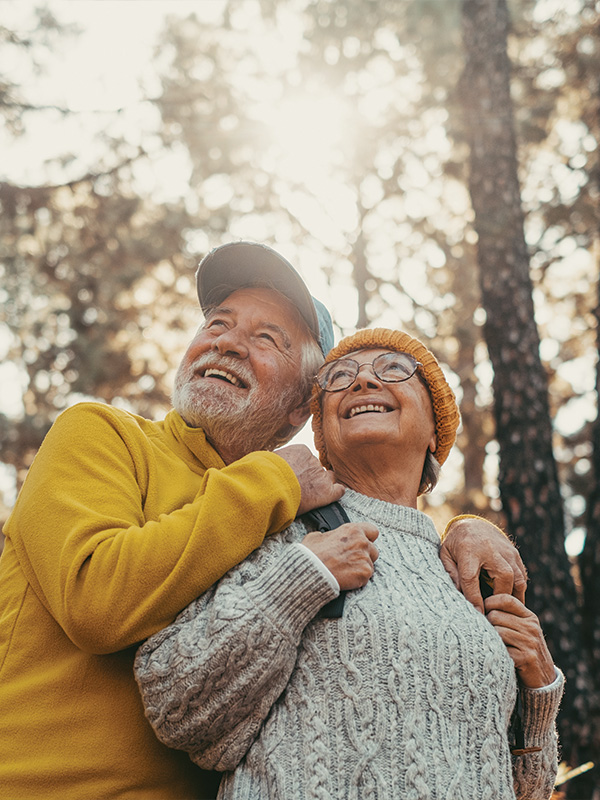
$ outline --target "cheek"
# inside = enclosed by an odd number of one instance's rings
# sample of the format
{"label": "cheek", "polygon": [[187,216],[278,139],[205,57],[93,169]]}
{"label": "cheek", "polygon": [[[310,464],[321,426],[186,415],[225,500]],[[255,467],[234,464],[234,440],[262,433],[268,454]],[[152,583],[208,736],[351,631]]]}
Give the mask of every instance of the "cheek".
{"label": "cheek", "polygon": [[418,396],[416,403],[416,416],[422,420],[421,429],[428,438],[435,433],[435,419],[431,400],[427,391],[424,387],[421,387],[421,391]]}
{"label": "cheek", "polygon": [[339,404],[335,395],[330,394],[325,397],[322,408],[322,425],[323,435],[328,445],[328,450],[330,443],[339,438],[339,419],[337,413],[337,408]]}
{"label": "cheek", "polygon": [[282,393],[294,392],[299,384],[300,374],[299,364],[283,359],[280,355],[270,352],[258,352],[250,355],[250,366],[260,386],[266,390]]}
{"label": "cheek", "polygon": [[262,354],[251,354],[248,364],[247,365],[252,372],[256,379],[259,389],[268,392],[282,388],[284,377],[282,372],[272,360]]}
{"label": "cheek", "polygon": [[196,359],[210,349],[210,342],[206,334],[202,334],[195,337],[188,347],[182,359],[183,363],[188,364],[192,363]]}

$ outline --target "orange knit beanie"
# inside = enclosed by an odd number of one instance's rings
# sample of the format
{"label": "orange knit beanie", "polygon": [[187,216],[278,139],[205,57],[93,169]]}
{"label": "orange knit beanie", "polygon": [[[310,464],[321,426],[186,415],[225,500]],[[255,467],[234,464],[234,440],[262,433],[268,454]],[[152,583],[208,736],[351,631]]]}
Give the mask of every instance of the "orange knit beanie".
{"label": "orange knit beanie", "polygon": [[[359,330],[354,334],[345,338],[326,355],[325,364],[343,357],[353,352],[360,350],[381,348],[409,354],[423,365],[418,367],[418,371],[427,384],[432,401],[436,427],[437,447],[433,454],[440,465],[444,463],[455,440],[460,418],[455,397],[434,355],[418,340],[401,331],[381,328]],[[321,462],[327,469],[331,469],[323,436],[321,401],[323,391],[315,384],[311,401],[312,423],[316,447],[319,453]]]}

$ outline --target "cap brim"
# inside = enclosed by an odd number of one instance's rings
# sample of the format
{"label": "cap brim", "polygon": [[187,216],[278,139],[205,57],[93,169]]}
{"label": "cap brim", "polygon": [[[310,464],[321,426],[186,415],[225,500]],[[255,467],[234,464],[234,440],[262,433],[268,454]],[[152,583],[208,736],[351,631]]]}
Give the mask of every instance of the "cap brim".
{"label": "cap brim", "polygon": [[207,254],[200,264],[196,274],[197,288],[200,304],[204,312],[222,302],[229,294],[239,289],[255,286],[272,288],[287,297],[296,307],[306,322],[317,342],[320,342],[320,328],[313,300],[300,275],[286,259],[267,246],[258,243],[246,242],[234,242],[219,247]]}

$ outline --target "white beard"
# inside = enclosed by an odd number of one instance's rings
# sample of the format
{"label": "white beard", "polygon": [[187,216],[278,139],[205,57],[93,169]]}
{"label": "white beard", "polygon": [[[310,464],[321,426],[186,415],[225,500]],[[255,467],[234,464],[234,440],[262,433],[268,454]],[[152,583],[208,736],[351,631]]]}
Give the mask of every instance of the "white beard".
{"label": "white beard", "polygon": [[[272,387],[267,391],[257,386],[254,377],[244,365],[235,364],[235,373],[241,377],[249,388],[242,394],[226,382],[212,381],[208,385],[194,375],[202,363],[201,358],[190,365],[181,364],[176,374],[172,399],[172,405],[189,426],[202,428],[210,442],[228,463],[252,451],[274,449],[279,443],[278,434],[288,423],[288,414],[298,403],[297,388],[288,386],[283,391],[278,387]],[[223,360],[222,369],[232,367]]]}

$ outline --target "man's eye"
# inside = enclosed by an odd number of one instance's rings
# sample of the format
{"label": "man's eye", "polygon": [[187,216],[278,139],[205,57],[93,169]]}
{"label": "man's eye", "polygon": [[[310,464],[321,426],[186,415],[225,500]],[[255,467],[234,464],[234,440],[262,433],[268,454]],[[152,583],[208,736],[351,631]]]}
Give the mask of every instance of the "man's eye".
{"label": "man's eye", "polygon": [[221,326],[225,326],[226,324],[224,320],[217,319],[213,319],[208,321],[206,325],[206,329],[210,329]]}
{"label": "man's eye", "polygon": [[274,344],[276,344],[276,342],[273,336],[268,333],[264,332],[258,334],[258,338],[268,341]]}

